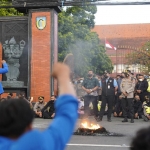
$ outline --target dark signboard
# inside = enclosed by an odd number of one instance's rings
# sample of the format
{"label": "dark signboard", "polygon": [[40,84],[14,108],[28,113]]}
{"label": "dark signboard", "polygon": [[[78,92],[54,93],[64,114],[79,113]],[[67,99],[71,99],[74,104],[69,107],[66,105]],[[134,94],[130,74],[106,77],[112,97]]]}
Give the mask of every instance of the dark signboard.
{"label": "dark signboard", "polygon": [[2,51],[3,59],[6,60],[7,63],[9,67],[9,72],[2,77],[3,82],[2,82],[4,87],[26,87],[28,83],[28,22],[26,18],[24,19],[19,19],[19,18],[15,20],[16,19],[10,20],[9,17],[7,21],[7,19],[0,20],[0,32],[1,38],[0,36],[0,41],[2,45]]}

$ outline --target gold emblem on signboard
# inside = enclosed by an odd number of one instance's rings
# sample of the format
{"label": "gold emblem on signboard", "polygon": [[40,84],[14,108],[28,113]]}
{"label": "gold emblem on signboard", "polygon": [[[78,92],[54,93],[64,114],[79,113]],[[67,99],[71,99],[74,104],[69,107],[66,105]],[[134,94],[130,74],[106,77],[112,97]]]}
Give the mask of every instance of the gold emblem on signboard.
{"label": "gold emblem on signboard", "polygon": [[36,25],[39,30],[43,30],[46,26],[46,17],[37,17],[36,20]]}

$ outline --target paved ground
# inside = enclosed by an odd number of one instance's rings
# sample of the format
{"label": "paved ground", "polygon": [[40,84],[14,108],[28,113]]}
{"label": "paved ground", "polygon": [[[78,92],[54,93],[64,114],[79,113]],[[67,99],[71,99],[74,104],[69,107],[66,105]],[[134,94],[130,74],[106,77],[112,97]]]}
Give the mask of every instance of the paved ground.
{"label": "paved ground", "polygon": [[[137,120],[136,119],[134,124],[129,123],[123,123],[121,122],[122,118],[112,118],[112,122],[107,122],[105,116],[103,120],[103,121],[99,123],[99,125],[104,127],[110,132],[120,133],[124,135],[123,137],[117,137],[99,136],[81,136],[73,135],[71,140],[66,149],[67,150],[77,150],[75,149],[81,150],[85,150],[83,149],[90,150],[129,150],[129,148],[130,142],[133,136],[135,135],[136,131],[144,127],[148,127],[150,124],[150,122],[145,122],[141,119]],[[40,129],[45,129],[52,120],[39,119],[35,119],[34,123],[34,127]],[[82,121],[83,120],[79,119],[77,125],[76,124],[76,129],[78,128]],[[90,121],[93,122],[95,122],[93,118],[94,117],[90,117]]]}

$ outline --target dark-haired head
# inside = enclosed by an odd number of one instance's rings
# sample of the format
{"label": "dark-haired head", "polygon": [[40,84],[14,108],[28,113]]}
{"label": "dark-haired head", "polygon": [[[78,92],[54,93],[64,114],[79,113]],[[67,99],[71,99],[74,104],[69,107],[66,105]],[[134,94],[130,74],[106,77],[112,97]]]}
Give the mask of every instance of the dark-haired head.
{"label": "dark-haired head", "polygon": [[25,93],[24,92],[20,92],[18,96],[20,98],[24,98],[25,97]]}
{"label": "dark-haired head", "polygon": [[145,128],[138,131],[135,137],[132,141],[130,150],[150,150],[150,127],[146,128]]}
{"label": "dark-haired head", "polygon": [[127,73],[131,74],[131,70],[127,70]]}
{"label": "dark-haired head", "polygon": [[56,99],[55,95],[51,95],[51,101],[54,101]]}
{"label": "dark-haired head", "polygon": [[92,70],[89,70],[88,73],[88,77],[92,77],[94,74]]}
{"label": "dark-haired head", "polygon": [[145,76],[143,74],[139,74],[138,76]]}
{"label": "dark-haired head", "polygon": [[18,138],[20,136],[25,132],[31,129],[32,126],[31,125],[34,117],[33,112],[30,108],[29,104],[24,100],[18,99],[11,99],[4,101],[0,103],[0,136],[2,136],[12,138]]}
{"label": "dark-haired head", "polygon": [[149,105],[150,101],[150,95],[146,95],[145,98],[146,103],[148,103]]}

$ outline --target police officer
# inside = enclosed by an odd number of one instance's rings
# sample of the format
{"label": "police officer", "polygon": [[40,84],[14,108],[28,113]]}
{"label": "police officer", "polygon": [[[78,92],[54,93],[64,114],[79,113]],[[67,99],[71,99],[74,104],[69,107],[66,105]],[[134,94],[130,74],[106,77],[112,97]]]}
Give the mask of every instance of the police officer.
{"label": "police officer", "polygon": [[[132,80],[130,75],[126,72],[125,73],[125,78],[123,78],[121,83],[120,86],[121,93],[120,98],[121,100],[123,113],[124,119],[122,122],[128,122],[127,115],[127,110],[128,112],[129,110],[129,114],[131,118],[131,123],[134,123],[134,111],[133,102],[134,94],[135,82]],[[127,109],[128,107],[128,110]]]}
{"label": "police officer", "polygon": [[134,73],[132,72],[130,71],[132,70],[127,70],[127,72],[131,78],[132,81],[136,84],[137,83],[137,79],[134,77]]}
{"label": "police officer", "polygon": [[108,109],[107,118],[108,122],[111,122],[111,117],[113,106],[114,101],[115,97],[115,93],[117,92],[118,86],[116,80],[110,77],[110,73],[106,72],[105,71],[104,78],[101,80],[100,85],[102,89],[102,101],[99,117],[98,116],[97,121],[102,121],[103,116],[105,112],[106,102],[108,105]]}

